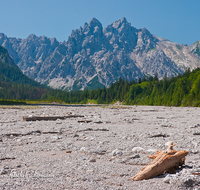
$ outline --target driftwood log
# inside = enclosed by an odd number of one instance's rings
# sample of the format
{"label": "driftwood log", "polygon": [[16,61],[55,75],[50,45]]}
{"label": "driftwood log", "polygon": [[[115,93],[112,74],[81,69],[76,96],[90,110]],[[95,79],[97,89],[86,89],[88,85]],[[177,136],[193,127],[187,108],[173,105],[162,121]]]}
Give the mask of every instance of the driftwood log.
{"label": "driftwood log", "polygon": [[168,146],[167,150],[165,151],[157,151],[155,155],[147,156],[153,160],[150,164],[143,168],[141,168],[143,169],[132,178],[136,181],[137,181],[145,179],[152,178],[165,173],[165,172],[169,173],[173,173],[181,166],[185,164],[185,158],[188,153],[187,151],[181,150],[182,151],[173,150],[174,145],[172,141]]}
{"label": "driftwood log", "polygon": [[23,121],[36,121],[47,120],[45,121],[51,120],[56,121],[54,120],[60,119],[62,120],[68,118],[85,117],[82,115],[70,115],[66,116],[43,116],[45,117],[37,116],[30,116],[32,117],[25,116],[23,117]]}

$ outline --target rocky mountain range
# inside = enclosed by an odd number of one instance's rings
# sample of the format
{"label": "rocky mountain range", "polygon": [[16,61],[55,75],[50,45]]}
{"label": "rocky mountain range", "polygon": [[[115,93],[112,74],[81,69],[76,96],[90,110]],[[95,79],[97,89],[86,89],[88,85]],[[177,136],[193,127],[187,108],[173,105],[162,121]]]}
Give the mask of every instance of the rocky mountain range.
{"label": "rocky mountain range", "polygon": [[29,35],[26,39],[11,38],[0,32],[0,45],[5,47],[23,73],[37,81],[47,84],[52,87],[69,90],[75,90],[87,88],[96,88],[104,86],[109,86],[111,82],[115,82],[119,77],[130,80],[136,80],[140,77],[141,79],[144,75],[153,76],[157,73],[159,78],[163,78],[166,73],[168,77],[184,72],[187,67],[193,69],[200,66],[200,40],[189,46],[172,42],[168,40],[158,37],[152,34],[145,28],[141,29],[137,29],[130,24],[125,18],[118,20],[103,28],[101,23],[97,19],[93,18],[89,23],[85,23],[84,26],[76,30],[73,30],[67,41],[59,42],[54,38],[48,38],[44,36],[39,37],[33,34]]}

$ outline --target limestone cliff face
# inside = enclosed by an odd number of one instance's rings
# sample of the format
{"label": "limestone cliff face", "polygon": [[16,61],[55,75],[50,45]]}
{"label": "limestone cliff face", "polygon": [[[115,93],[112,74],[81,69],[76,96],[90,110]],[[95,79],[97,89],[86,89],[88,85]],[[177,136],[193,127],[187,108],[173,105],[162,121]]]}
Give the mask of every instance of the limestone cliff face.
{"label": "limestone cliff face", "polygon": [[157,72],[160,79],[166,74],[169,76],[181,73],[188,67],[192,69],[200,65],[199,41],[190,46],[177,44],[155,36],[150,33],[146,28],[142,29],[136,29],[124,18],[114,22],[103,29],[102,25],[97,19],[93,18],[89,23],[85,23],[84,26],[72,31],[71,35],[66,42],[61,43],[54,38],[48,38],[44,36],[38,37],[33,34],[24,39],[9,38],[3,34],[0,34],[0,44],[7,49],[21,70],[27,75],[43,83],[46,83],[55,88],[59,88],[71,90],[74,89],[83,89],[89,84],[93,83],[108,86],[120,77],[129,80],[135,80],[141,77],[145,74],[154,76]]}

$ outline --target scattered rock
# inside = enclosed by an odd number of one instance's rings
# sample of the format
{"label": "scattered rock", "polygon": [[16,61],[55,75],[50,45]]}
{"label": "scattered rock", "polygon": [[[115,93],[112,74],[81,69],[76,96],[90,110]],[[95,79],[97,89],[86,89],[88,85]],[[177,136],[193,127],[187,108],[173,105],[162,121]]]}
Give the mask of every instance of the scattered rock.
{"label": "scattered rock", "polygon": [[74,137],[79,137],[79,135],[78,134],[74,134],[75,135],[72,137],[76,138]]}
{"label": "scattered rock", "polygon": [[113,156],[119,155],[120,157],[123,153],[123,152],[117,149],[115,150],[113,150],[112,153]]}
{"label": "scattered rock", "polygon": [[127,158],[130,160],[131,159],[140,158],[140,155],[138,154],[136,154]]}
{"label": "scattered rock", "polygon": [[1,169],[0,170],[0,175],[3,175],[8,174],[9,171],[7,169],[3,168]]}
{"label": "scattered rock", "polygon": [[50,137],[54,140],[62,139],[62,137],[58,136],[52,136]]}
{"label": "scattered rock", "polygon": [[86,147],[82,147],[81,146],[80,151],[85,152],[89,151],[88,150],[88,148]]}
{"label": "scattered rock", "polygon": [[171,178],[172,180],[172,176],[173,175],[170,174],[166,175],[166,177],[162,180],[166,183],[170,183]]}
{"label": "scattered rock", "polygon": [[194,154],[198,154],[200,152],[197,150],[191,150],[190,153]]}
{"label": "scattered rock", "polygon": [[[177,186],[185,188],[187,189],[191,189],[191,188],[193,189],[200,184],[200,179],[198,175],[193,175],[196,173],[198,174],[198,171],[200,171],[200,168],[194,169],[185,169],[185,168],[183,169],[175,174],[170,174],[166,175],[166,177],[162,180],[166,183],[169,183],[173,185],[174,184],[179,185]],[[193,172],[196,171],[197,171],[197,172]]]}
{"label": "scattered rock", "polygon": [[156,149],[149,149],[145,152],[154,154],[158,151]]}
{"label": "scattered rock", "polygon": [[157,119],[166,119],[163,117],[157,117]]}
{"label": "scattered rock", "polygon": [[197,124],[190,126],[190,128],[195,128],[200,127],[200,124]]}
{"label": "scattered rock", "polygon": [[[110,109],[94,106],[86,107],[78,105],[74,107],[68,106],[45,106],[34,110],[34,115],[39,115],[44,111],[46,115],[56,113],[56,115],[61,115],[67,111],[73,110],[73,113],[84,113],[85,118],[72,118],[64,120],[50,121],[41,121],[25,122],[21,121],[21,116],[32,114],[30,109],[23,109],[17,110],[9,115],[11,110],[5,109],[0,111],[0,125],[1,129],[0,140],[2,139],[0,155],[0,171],[1,185],[6,189],[15,188],[22,189],[22,185],[28,189],[33,189],[35,184],[38,189],[44,188],[47,189],[65,188],[70,189],[79,189],[83,188],[88,189],[117,189],[116,184],[123,184],[123,189],[146,189],[150,188],[155,189],[196,189],[199,187],[200,173],[196,168],[200,168],[200,163],[199,159],[200,151],[199,147],[200,143],[198,135],[192,135],[200,132],[198,125],[193,128],[187,127],[194,123],[199,123],[200,108],[191,108],[192,112],[184,112],[188,109],[176,107],[136,107],[130,106],[129,109]],[[166,174],[154,179],[145,180],[141,182],[133,182],[128,181],[135,173],[152,161],[146,156],[155,155],[156,150],[161,150],[170,143],[170,139],[177,143],[179,149],[183,149],[189,151],[189,155],[186,159],[186,165],[175,174]],[[101,120],[104,124],[97,125],[93,123],[88,124],[81,122],[84,125],[79,125],[78,121],[91,120],[96,121]],[[167,134],[171,136],[168,138],[147,138],[149,133],[150,135]],[[27,179],[9,177],[11,173],[14,177],[14,171],[18,175],[28,175]],[[155,109],[159,109],[159,112],[141,112],[142,109],[146,110]],[[35,172],[42,176],[36,180],[31,180]],[[135,123],[131,126],[125,122],[132,121],[132,117]],[[170,127],[169,122],[177,127]],[[13,117],[17,122],[11,123]],[[4,168],[4,165],[9,165],[8,169]],[[48,178],[49,175],[55,178]],[[166,125],[161,127],[162,123]],[[161,118],[156,119],[157,116]]]}
{"label": "scattered rock", "polygon": [[145,151],[146,150],[140,147],[134,147],[132,150],[133,153],[144,153]]}
{"label": "scattered rock", "polygon": [[89,158],[88,162],[96,162],[96,159],[94,158],[90,159]]}

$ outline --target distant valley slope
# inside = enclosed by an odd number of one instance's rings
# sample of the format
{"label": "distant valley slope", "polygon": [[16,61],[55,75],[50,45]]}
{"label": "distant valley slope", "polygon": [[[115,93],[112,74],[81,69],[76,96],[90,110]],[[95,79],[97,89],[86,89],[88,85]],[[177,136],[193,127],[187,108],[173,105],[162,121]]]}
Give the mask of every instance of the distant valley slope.
{"label": "distant valley slope", "polygon": [[3,83],[7,82],[6,83],[28,84],[32,86],[34,86],[39,87],[44,86],[39,83],[28,77],[22,73],[22,72],[14,62],[12,58],[10,57],[8,52],[4,47],[0,46],[0,82],[1,86],[0,89],[2,88],[3,84]]}
{"label": "distant valley slope", "polygon": [[6,48],[20,69],[28,76],[40,82],[45,83],[52,87],[57,88],[71,90],[75,90],[87,88],[92,89],[109,85],[120,77],[124,79],[135,80],[144,75],[150,75],[154,76],[157,72],[159,78],[163,78],[166,73],[169,76],[184,72],[187,67],[193,69],[200,66],[200,41],[189,46],[178,44],[162,38],[152,35],[146,28],[140,29],[135,28],[124,18],[114,22],[105,28],[103,28],[101,23],[97,19],[93,18],[89,23],[85,23],[84,26],[72,31],[71,35],[66,42],[61,43],[54,38],[48,38],[44,36],[37,37],[33,34],[29,35],[26,39],[11,38],[0,32],[0,45]]}

